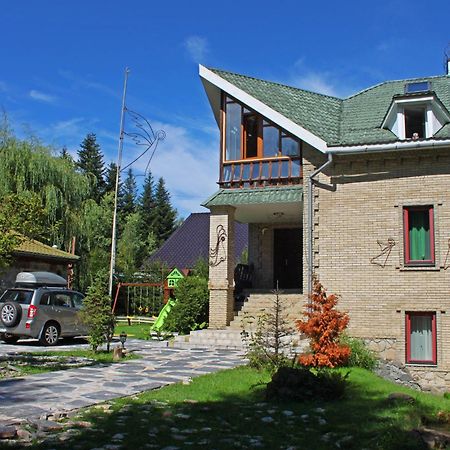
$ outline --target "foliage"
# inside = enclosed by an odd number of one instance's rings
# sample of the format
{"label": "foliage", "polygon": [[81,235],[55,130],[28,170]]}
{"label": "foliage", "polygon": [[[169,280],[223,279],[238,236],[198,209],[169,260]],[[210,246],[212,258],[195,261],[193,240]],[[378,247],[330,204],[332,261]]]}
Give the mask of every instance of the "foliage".
{"label": "foliage", "polygon": [[164,180],[161,177],[158,182],[155,194],[155,208],[153,218],[152,226],[156,241],[158,247],[172,234],[175,228],[176,210],[172,207],[169,193],[166,189]]}
{"label": "foliage", "polygon": [[93,179],[91,197],[99,202],[105,192],[106,184],[104,178],[105,171],[102,152],[99,145],[96,140],[96,135],[93,133],[88,133],[80,145],[80,149],[78,152],[78,160],[77,164],[81,172],[85,174]]}
{"label": "foliage", "polygon": [[347,361],[346,365],[350,367],[360,367],[372,371],[376,368],[377,364],[377,358],[375,352],[369,349],[366,344],[362,340],[357,338],[353,338],[343,333],[340,339],[340,343],[350,348],[350,355]]}
{"label": "foliage", "polygon": [[266,395],[268,399],[279,398],[300,401],[318,400],[318,399],[327,401],[339,399],[343,397],[346,389],[349,372],[345,374],[335,371],[324,369],[315,372],[305,367],[296,368],[292,367],[280,367],[273,376],[267,387]]}
{"label": "foliage", "polygon": [[140,217],[138,213],[133,213],[127,216],[123,231],[118,243],[117,260],[118,269],[123,273],[127,279],[132,279],[134,273],[140,268],[143,257],[143,251],[145,247],[145,242],[142,241],[139,231],[140,221]]}
{"label": "foliage", "polygon": [[186,334],[193,330],[206,326],[208,319],[208,308],[209,298],[208,283],[207,279],[196,276],[189,276],[179,281],[175,291],[175,296],[177,300],[166,320],[164,328],[169,331],[176,331],[180,333]]}
{"label": "foliage", "polygon": [[311,303],[306,306],[306,310],[303,314],[308,320],[297,322],[298,329],[310,339],[310,345],[312,353],[301,355],[298,360],[302,365],[316,367],[334,367],[345,364],[350,355],[350,347],[343,345],[339,342],[340,335],[347,326],[349,321],[349,315],[339,311],[335,308],[337,304],[338,298],[335,294],[328,295],[320,282],[316,279],[314,282],[313,292],[310,296]]}
{"label": "foliage", "polygon": [[108,294],[108,275],[106,269],[98,273],[93,283],[89,288],[86,296],[83,302],[83,307],[80,313],[81,321],[87,325],[89,333],[88,342],[95,353],[102,344],[107,343],[107,352],[114,334],[115,322],[115,318],[111,310],[111,301]]}
{"label": "foliage", "polygon": [[274,371],[283,366],[289,365],[290,361],[288,357],[291,347],[291,342],[293,331],[287,319],[287,315],[283,306],[281,296],[282,292],[277,289],[273,291],[274,297],[271,308],[265,313],[259,315],[256,319],[254,316],[244,315],[242,322],[242,328],[241,335],[247,350],[246,355],[252,367],[260,368],[265,368]]}
{"label": "foliage", "polygon": [[209,266],[208,261],[204,258],[200,257],[195,263],[191,271],[191,275],[194,275],[202,278],[209,279]]}
{"label": "foliage", "polygon": [[[111,192],[115,192],[116,181],[117,171],[117,167],[116,163],[112,162],[110,162],[110,163],[106,169],[105,174],[105,192],[107,193]],[[122,187],[121,183],[119,183],[119,193],[121,193]]]}
{"label": "foliage", "polygon": [[21,242],[24,237],[41,239],[48,233],[45,228],[46,216],[39,197],[34,193],[30,192],[26,192],[21,194],[10,194],[3,197],[0,203],[0,269],[6,268],[10,263],[12,252]]}
{"label": "foliage", "polygon": [[122,195],[120,207],[121,216],[126,218],[126,217],[136,211],[137,187],[135,178],[133,172],[130,167],[127,172],[127,176],[125,179],[122,190]]}

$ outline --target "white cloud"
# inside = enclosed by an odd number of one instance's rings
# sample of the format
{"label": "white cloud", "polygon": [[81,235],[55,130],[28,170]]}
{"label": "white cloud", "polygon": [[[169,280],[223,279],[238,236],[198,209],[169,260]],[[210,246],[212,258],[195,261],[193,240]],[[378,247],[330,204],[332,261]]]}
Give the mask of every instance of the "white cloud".
{"label": "white cloud", "polygon": [[296,87],[310,91],[323,94],[332,96],[339,97],[339,93],[334,84],[331,80],[328,73],[322,73],[309,71],[304,73],[293,76],[291,80],[291,84]]}
{"label": "white cloud", "polygon": [[[181,216],[185,217],[191,212],[206,211],[199,205],[217,190],[218,170],[219,166],[218,133],[213,137],[202,140],[194,139],[185,128],[168,124],[151,122],[154,130],[163,129],[166,133],[166,139],[159,144],[150,166],[150,170],[155,178],[163,177],[166,182],[167,187],[172,196],[172,202]],[[128,139],[124,147],[124,166],[135,158],[143,150],[135,145]],[[132,166],[134,174],[143,174],[147,165],[151,151]]]}
{"label": "white cloud", "polygon": [[53,103],[56,101],[56,97],[49,94],[44,93],[40,91],[34,90],[29,91],[29,95],[32,99],[48,103]]}
{"label": "white cloud", "polygon": [[197,63],[203,62],[206,56],[209,51],[209,46],[208,42],[205,38],[198,36],[193,35],[188,37],[183,44],[188,54],[193,61]]}

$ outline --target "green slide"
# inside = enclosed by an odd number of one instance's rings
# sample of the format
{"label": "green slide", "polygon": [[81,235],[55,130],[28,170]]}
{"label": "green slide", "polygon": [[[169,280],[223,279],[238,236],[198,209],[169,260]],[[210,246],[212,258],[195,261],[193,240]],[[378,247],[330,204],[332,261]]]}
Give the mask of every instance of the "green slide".
{"label": "green slide", "polygon": [[176,299],[169,299],[160,312],[157,319],[156,320],[150,329],[150,331],[152,331],[159,332],[163,326],[166,319],[172,308],[175,304],[176,303]]}

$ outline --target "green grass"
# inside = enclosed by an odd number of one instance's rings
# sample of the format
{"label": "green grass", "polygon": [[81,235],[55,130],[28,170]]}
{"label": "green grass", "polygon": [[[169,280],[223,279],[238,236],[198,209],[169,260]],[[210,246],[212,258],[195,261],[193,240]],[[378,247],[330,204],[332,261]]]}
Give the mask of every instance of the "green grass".
{"label": "green grass", "polygon": [[128,337],[137,339],[148,340],[150,337],[150,330],[151,324],[135,324],[129,325],[126,323],[118,323],[115,328],[115,337],[119,336],[122,332],[126,333]]}
{"label": "green grass", "polygon": [[[91,359],[84,364],[85,365],[93,366],[94,365],[121,362],[132,359],[136,359],[140,357],[132,352],[119,361],[113,361],[113,352],[100,351],[95,353],[90,350],[79,350],[59,351],[51,351],[27,353],[26,352],[19,354],[31,358],[30,361],[24,361],[19,364],[13,361],[9,364],[19,370],[12,375],[15,377],[19,376],[36,374],[70,369],[71,367],[65,363],[66,359],[72,357],[79,357]],[[47,367],[41,364],[45,359],[45,357],[59,357],[61,358],[60,362],[51,367]],[[36,360],[34,357],[41,357]]]}
{"label": "green grass", "polygon": [[[363,369],[351,369],[348,389],[344,399],[333,402],[317,402],[265,401],[264,384],[270,379],[269,374],[244,367],[195,378],[190,385],[177,384],[129,398],[118,399],[113,404],[112,412],[108,414],[93,408],[83,413],[82,418],[93,423],[93,430],[80,430],[78,435],[64,442],[37,444],[32,448],[41,449],[88,449],[112,443],[121,443],[124,449],[163,448],[167,446],[194,449],[226,449],[243,448],[286,449],[291,446],[300,449],[328,449],[413,450],[425,448],[409,431],[425,422],[431,423],[437,422],[437,412],[450,410],[450,400],[410,390],[388,382]],[[387,395],[392,392],[406,392],[415,398],[414,404],[387,401]],[[118,433],[123,435],[123,440],[114,442],[112,437]]]}

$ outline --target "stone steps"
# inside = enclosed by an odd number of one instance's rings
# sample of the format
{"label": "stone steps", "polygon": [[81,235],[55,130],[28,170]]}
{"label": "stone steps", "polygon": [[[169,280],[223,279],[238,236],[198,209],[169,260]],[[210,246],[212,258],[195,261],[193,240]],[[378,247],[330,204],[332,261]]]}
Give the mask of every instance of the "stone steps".
{"label": "stone steps", "polygon": [[243,344],[241,338],[240,329],[235,330],[226,328],[228,329],[218,330],[209,329],[192,331],[188,336],[179,336],[175,338],[174,346],[178,347],[203,348],[231,349],[242,350],[243,348]]}

